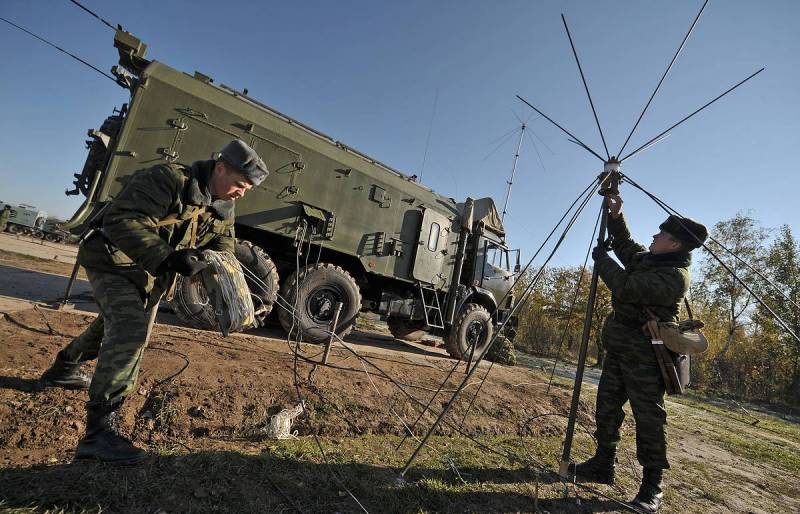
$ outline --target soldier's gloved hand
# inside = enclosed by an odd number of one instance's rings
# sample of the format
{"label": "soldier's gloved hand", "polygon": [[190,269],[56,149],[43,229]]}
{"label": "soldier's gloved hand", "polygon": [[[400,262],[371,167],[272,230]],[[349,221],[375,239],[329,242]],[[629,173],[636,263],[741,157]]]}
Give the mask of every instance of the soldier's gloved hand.
{"label": "soldier's gloved hand", "polygon": [[608,258],[608,251],[602,246],[596,246],[592,251],[592,259],[595,261],[602,260],[600,259]]}
{"label": "soldier's gloved hand", "polygon": [[192,276],[198,273],[207,267],[208,263],[204,259],[202,252],[193,248],[187,248],[172,252],[164,261],[159,268],[165,271],[173,271],[184,276]]}

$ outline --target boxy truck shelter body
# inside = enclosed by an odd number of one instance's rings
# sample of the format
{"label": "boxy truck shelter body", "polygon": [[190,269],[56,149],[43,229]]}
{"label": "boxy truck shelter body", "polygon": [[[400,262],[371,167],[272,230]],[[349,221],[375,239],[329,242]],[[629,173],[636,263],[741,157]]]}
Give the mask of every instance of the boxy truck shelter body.
{"label": "boxy truck shelter body", "polygon": [[[76,233],[84,232],[109,200],[113,199],[134,172],[165,161],[188,165],[197,160],[217,158],[216,152],[232,139],[240,138],[253,147],[265,161],[270,172],[269,178],[236,203],[237,254],[251,276],[251,292],[261,300],[260,316],[265,316],[276,301],[278,283],[283,284],[277,310],[283,327],[314,343],[326,340],[337,302],[343,303],[337,333],[347,334],[360,309],[384,314],[394,335],[412,340],[429,331],[444,336],[451,356],[464,357],[474,343],[477,355],[498,324],[504,321],[515,301],[510,290],[519,267],[513,270],[502,224],[490,197],[461,203],[435,193],[409,177],[266,106],[197,72],[192,76],[144,58],[146,46],[129,34],[118,31],[114,42],[120,53],[120,65],[113,68],[119,83],[131,91],[130,102],[107,119],[99,130],[89,130],[89,157],[70,194],[83,193],[88,198],[65,227]],[[202,328],[202,293],[184,295],[184,299],[197,297],[196,305],[172,305],[180,317]],[[191,293],[197,282],[182,280],[181,288]]]}
{"label": "boxy truck shelter body", "polygon": [[4,205],[9,205],[11,209],[6,230],[11,233],[18,234],[26,234],[38,237],[42,234],[47,220],[47,213],[34,206],[23,204],[16,205],[12,204],[6,204],[0,200],[0,210],[6,207]]}

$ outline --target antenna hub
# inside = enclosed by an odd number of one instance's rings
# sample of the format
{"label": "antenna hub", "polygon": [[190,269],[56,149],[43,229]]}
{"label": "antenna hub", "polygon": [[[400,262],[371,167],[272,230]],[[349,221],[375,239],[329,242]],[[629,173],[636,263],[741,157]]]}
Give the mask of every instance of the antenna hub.
{"label": "antenna hub", "polygon": [[620,164],[615,157],[611,157],[604,165],[604,173],[619,173],[620,169]]}

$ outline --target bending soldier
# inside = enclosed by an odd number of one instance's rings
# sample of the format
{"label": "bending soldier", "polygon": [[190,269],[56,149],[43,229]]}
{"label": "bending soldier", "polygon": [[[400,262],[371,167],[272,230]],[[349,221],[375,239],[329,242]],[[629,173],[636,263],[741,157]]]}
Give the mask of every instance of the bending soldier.
{"label": "bending soldier", "polygon": [[707,235],[706,227],[690,219],[670,216],[660,227],[648,249],[633,240],[621,210],[623,200],[617,195],[607,195],[606,200],[609,207],[608,231],[612,239],[612,249],[624,268],[611,258],[604,247],[596,247],[592,253],[599,275],[611,291],[613,312],[604,322],[602,338],[606,353],[596,401],[596,454],[586,462],[571,465],[570,469],[578,478],[613,484],[615,456],[624,417],[623,405],[630,401],[636,425],[637,460],[643,467],[643,479],[638,493],[632,502],[637,508],[646,512],[655,512],[660,508],[663,497],[662,479],[664,470],[669,468],[666,451],[666,412],[664,402],[665,387],[650,340],[642,329],[648,319],[644,307],[648,308],[662,321],[677,320],[681,302],[690,285],[691,251],[701,246]]}
{"label": "bending soldier", "polygon": [[[173,164],[162,164],[135,173],[119,195],[111,202],[102,218],[102,227],[87,238],[79,249],[78,261],[86,270],[100,313],[94,322],[58,354],[52,366],[42,376],[43,385],[89,390],[86,431],[76,450],[76,459],[90,458],[113,463],[134,463],[144,459],[147,454],[117,433],[116,414],[126,397],[134,390],[143,353],[148,341],[160,300],[174,282],[176,273],[186,276],[195,275],[207,266],[199,249],[234,251],[234,201],[267,178],[268,172],[262,159],[242,140],[234,140],[223,148],[219,160],[197,161],[188,168]],[[81,373],[81,363],[98,358],[92,379]]]}
{"label": "bending soldier", "polygon": [[11,205],[6,204],[0,212],[0,232],[4,232],[7,227],[11,212]]}

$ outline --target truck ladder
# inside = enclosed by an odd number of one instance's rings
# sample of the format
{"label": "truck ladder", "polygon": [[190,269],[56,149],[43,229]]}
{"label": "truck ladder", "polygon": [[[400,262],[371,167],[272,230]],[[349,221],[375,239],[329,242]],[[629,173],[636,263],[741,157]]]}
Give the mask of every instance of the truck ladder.
{"label": "truck ladder", "polygon": [[424,311],[426,324],[430,327],[439,328],[444,328],[444,323],[437,291],[431,287],[427,287],[421,283],[419,283],[420,293]]}

